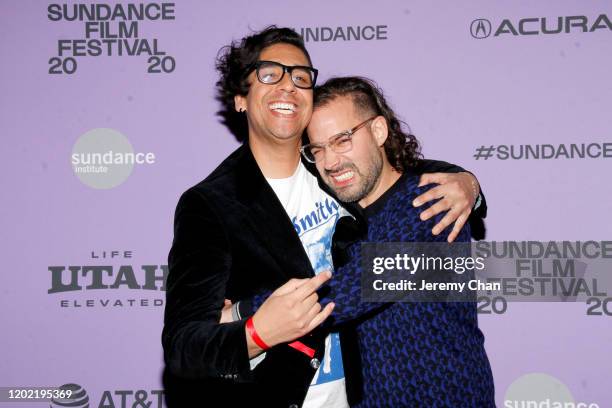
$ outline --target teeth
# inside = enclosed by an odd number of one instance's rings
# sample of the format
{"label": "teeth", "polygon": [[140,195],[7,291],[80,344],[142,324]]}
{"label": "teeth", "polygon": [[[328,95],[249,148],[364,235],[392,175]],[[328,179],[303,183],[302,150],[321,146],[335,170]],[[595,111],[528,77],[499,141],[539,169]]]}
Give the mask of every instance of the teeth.
{"label": "teeth", "polygon": [[344,181],[348,180],[353,177],[354,173],[351,171],[349,171],[338,176],[334,176],[334,179],[341,182]]}
{"label": "teeth", "polygon": [[277,102],[278,103],[273,103],[269,105],[270,109],[274,110],[281,113],[287,113],[282,111],[289,110],[290,112],[294,112],[296,107],[294,104]]}
{"label": "teeth", "polygon": [[292,115],[293,113],[293,111],[282,109],[273,109],[273,111],[274,111],[281,114],[286,115]]}

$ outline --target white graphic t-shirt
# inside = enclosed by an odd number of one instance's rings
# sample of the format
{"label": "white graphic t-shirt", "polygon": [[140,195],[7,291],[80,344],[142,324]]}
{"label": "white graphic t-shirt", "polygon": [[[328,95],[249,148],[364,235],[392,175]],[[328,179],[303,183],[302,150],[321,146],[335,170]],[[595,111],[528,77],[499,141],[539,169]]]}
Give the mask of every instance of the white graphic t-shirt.
{"label": "white graphic t-shirt", "polygon": [[[295,173],[291,177],[283,179],[267,179],[289,216],[308,256],[316,274],[326,270],[334,271],[331,253],[331,245],[334,228],[340,217],[350,214],[336,200],[320,189],[316,178],[300,163]],[[348,408],[345,385],[345,379],[338,333],[333,333],[326,337],[324,358],[314,377],[303,404],[304,408],[324,407],[337,408]]]}

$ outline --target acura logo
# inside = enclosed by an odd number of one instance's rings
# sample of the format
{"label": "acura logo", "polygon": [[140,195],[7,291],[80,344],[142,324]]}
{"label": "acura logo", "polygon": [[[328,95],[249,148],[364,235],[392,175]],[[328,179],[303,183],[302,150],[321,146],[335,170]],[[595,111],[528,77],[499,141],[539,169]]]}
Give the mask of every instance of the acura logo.
{"label": "acura logo", "polygon": [[523,18],[513,21],[509,19],[503,19],[498,25],[496,21],[496,28],[493,33],[491,21],[486,19],[481,18],[473,20],[470,25],[470,32],[473,38],[478,39],[482,39],[490,37],[497,37],[502,35],[521,36],[568,34],[573,33],[590,33],[603,30],[603,31],[612,32],[612,22],[607,14],[600,14],[595,18],[582,15],[551,17],[529,17]]}
{"label": "acura logo", "polygon": [[491,32],[491,22],[486,19],[476,19],[471,23],[470,28],[471,35],[475,38],[480,39],[486,38],[490,36]]}

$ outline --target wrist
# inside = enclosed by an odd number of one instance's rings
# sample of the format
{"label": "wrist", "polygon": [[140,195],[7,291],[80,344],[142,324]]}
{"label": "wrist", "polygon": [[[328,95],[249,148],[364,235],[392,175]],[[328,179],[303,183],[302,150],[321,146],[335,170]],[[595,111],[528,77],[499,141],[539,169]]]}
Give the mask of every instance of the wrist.
{"label": "wrist", "polygon": [[262,339],[257,331],[254,324],[253,317],[249,317],[246,322],[246,330],[248,335],[254,344],[255,344],[262,350],[268,350],[271,346]]}
{"label": "wrist", "polygon": [[478,181],[474,175],[470,173],[466,173],[469,175],[470,183],[474,205],[475,206],[480,196],[480,187]]}

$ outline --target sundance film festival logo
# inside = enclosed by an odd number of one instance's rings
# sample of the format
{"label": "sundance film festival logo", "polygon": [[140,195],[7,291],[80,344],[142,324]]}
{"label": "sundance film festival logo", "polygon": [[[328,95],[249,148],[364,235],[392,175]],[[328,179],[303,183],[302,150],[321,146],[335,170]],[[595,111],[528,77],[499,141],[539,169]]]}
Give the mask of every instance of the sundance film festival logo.
{"label": "sundance film festival logo", "polygon": [[108,189],[116,187],[126,181],[136,165],[153,165],[156,159],[154,152],[135,152],[129,140],[117,130],[106,128],[95,128],[80,136],[73,146],[71,157],[71,164],[74,173],[83,184],[95,189]]}
{"label": "sundance film festival logo", "polygon": [[141,27],[140,22],[165,22],[175,20],[175,3],[119,3],[115,4],[97,3],[53,3],[47,5],[47,17],[49,21],[67,24],[78,22],[83,31],[75,38],[68,36],[57,40],[57,55],[49,59],[48,74],[74,74],[77,70],[77,57],[120,57],[147,56],[147,73],[170,73],[175,70],[176,64],[174,57],[170,55],[160,46],[158,38],[146,36]]}
{"label": "sundance film festival logo", "polygon": [[605,14],[601,14],[596,17],[578,16],[543,17],[523,18],[518,20],[504,19],[498,24],[493,24],[490,20],[481,18],[473,20],[470,25],[470,32],[473,38],[478,39],[508,35],[515,36],[538,35],[566,34],[573,33],[590,33],[600,31],[612,31],[612,23],[609,17]]}
{"label": "sundance film festival logo", "polygon": [[151,297],[151,293],[155,294],[166,290],[166,283],[168,272],[168,265],[146,264],[134,264],[132,259],[133,255],[132,251],[91,251],[90,260],[86,265],[53,265],[48,267],[50,283],[47,293],[53,297],[60,296],[59,305],[63,308],[85,308],[160,307],[164,305],[164,294]]}
{"label": "sundance film festival logo", "polygon": [[388,25],[357,25],[355,26],[349,25],[347,26],[337,26],[303,27],[296,30],[306,42],[327,42],[350,41],[361,41],[384,40],[388,39]]}

